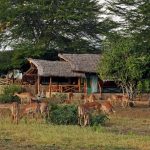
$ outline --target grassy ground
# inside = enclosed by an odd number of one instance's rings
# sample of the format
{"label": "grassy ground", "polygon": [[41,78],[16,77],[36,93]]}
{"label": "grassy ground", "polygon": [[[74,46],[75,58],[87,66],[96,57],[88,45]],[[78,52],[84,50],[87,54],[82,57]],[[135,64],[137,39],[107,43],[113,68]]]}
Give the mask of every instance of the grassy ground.
{"label": "grassy ground", "polygon": [[85,128],[77,126],[57,126],[34,122],[26,123],[23,119],[19,125],[10,124],[10,120],[5,118],[1,118],[0,123],[0,150],[59,150],[150,150],[150,108],[146,107],[141,108],[137,107],[132,109],[129,108],[124,110],[120,108],[116,110],[116,115],[112,115],[109,122],[107,122],[105,126],[93,127],[87,127]]}

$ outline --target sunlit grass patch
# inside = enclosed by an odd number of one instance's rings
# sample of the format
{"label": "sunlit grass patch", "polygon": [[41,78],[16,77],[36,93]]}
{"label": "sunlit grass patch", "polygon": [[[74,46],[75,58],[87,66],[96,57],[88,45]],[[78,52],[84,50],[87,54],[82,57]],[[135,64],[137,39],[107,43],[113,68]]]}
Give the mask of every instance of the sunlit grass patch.
{"label": "sunlit grass patch", "polygon": [[37,147],[41,147],[41,145],[50,146],[54,145],[55,147],[59,147],[62,149],[100,149],[98,148],[107,149],[116,149],[123,148],[123,147],[127,149],[131,148],[132,149],[147,149],[149,145],[150,136],[143,136],[132,134],[131,133],[126,135],[122,134],[117,134],[106,130],[106,128],[101,126],[91,127],[87,127],[85,128],[77,126],[70,126],[56,125],[42,124],[34,122],[30,124],[26,124],[22,122],[18,125],[11,124],[7,122],[3,122],[3,124],[0,124],[0,139],[10,139],[7,144],[11,141],[15,142],[20,145],[37,145]]}
{"label": "sunlit grass patch", "polygon": [[110,120],[104,125],[95,126],[89,127],[81,127],[77,125],[57,125],[47,124],[40,121],[35,122],[35,119],[25,121],[23,118],[18,125],[10,123],[10,118],[3,118],[0,122],[0,147],[4,147],[4,149],[8,150],[12,148],[16,150],[27,150],[25,149],[32,150],[62,150],[150,150],[149,140],[150,142],[150,128],[149,124],[150,122],[150,118],[144,116],[139,118],[133,116],[135,112],[131,110],[132,116],[130,117],[129,115],[118,113],[115,117],[115,115],[110,116]]}

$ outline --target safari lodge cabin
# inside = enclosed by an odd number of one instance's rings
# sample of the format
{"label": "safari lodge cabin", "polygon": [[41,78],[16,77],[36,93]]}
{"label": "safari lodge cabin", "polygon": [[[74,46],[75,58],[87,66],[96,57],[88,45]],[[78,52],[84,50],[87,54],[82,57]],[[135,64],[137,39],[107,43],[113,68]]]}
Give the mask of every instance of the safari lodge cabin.
{"label": "safari lodge cabin", "polygon": [[66,93],[70,92],[77,93],[87,93],[87,94],[100,92],[99,91],[99,86],[100,80],[98,79],[97,70],[97,66],[99,61],[100,55],[96,54],[57,54],[60,59],[59,61],[55,61],[43,60],[29,58],[28,60],[30,64],[30,68],[23,74],[23,82],[29,85],[34,85],[35,89],[35,94],[43,92],[45,93],[47,97],[52,96],[50,95],[54,92]]}

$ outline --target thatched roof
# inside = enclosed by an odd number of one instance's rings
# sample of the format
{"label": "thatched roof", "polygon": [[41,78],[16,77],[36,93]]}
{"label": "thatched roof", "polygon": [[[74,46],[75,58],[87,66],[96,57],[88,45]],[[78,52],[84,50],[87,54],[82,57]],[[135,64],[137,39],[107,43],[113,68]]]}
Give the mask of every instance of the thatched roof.
{"label": "thatched roof", "polygon": [[59,54],[58,56],[71,64],[71,67],[73,71],[85,72],[92,73],[96,73],[97,71],[97,67],[100,57],[100,55],[98,54]]}
{"label": "thatched roof", "polygon": [[60,77],[85,77],[85,74],[81,73],[77,73],[72,71],[71,66],[68,62],[64,61],[51,61],[43,60],[33,59],[29,58],[28,61],[36,66],[38,71],[38,75],[47,77],[51,76]]}

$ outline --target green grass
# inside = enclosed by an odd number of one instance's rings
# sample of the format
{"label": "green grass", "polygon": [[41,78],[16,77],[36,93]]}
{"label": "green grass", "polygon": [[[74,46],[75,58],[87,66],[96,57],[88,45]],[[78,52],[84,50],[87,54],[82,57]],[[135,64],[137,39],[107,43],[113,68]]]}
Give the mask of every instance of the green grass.
{"label": "green grass", "polygon": [[[11,124],[9,119],[4,119],[0,120],[0,150],[150,150],[150,120],[147,116],[143,116],[139,118],[134,116],[130,117],[128,115],[124,116],[120,114],[116,116],[111,116],[110,122],[107,122],[105,126],[101,126],[85,127],[85,128],[77,126],[71,126],[53,125],[32,121],[27,123],[23,120],[18,124],[20,125]],[[133,111],[132,113],[136,115]]]}
{"label": "green grass", "polygon": [[125,149],[146,150],[150,149],[150,136],[146,135],[141,135],[130,132],[129,131],[125,134],[120,132],[120,133],[109,130],[108,131],[106,127],[90,127],[82,128],[78,126],[57,126],[37,123],[33,123],[33,122],[29,124],[21,123],[18,125],[11,124],[7,122],[3,121],[0,125],[0,147],[4,147],[4,149],[11,149],[12,145],[16,150],[20,148],[23,149],[29,148],[27,149],[70,149],[74,150],[74,149],[97,150],[101,149],[108,150],[121,150]]}

